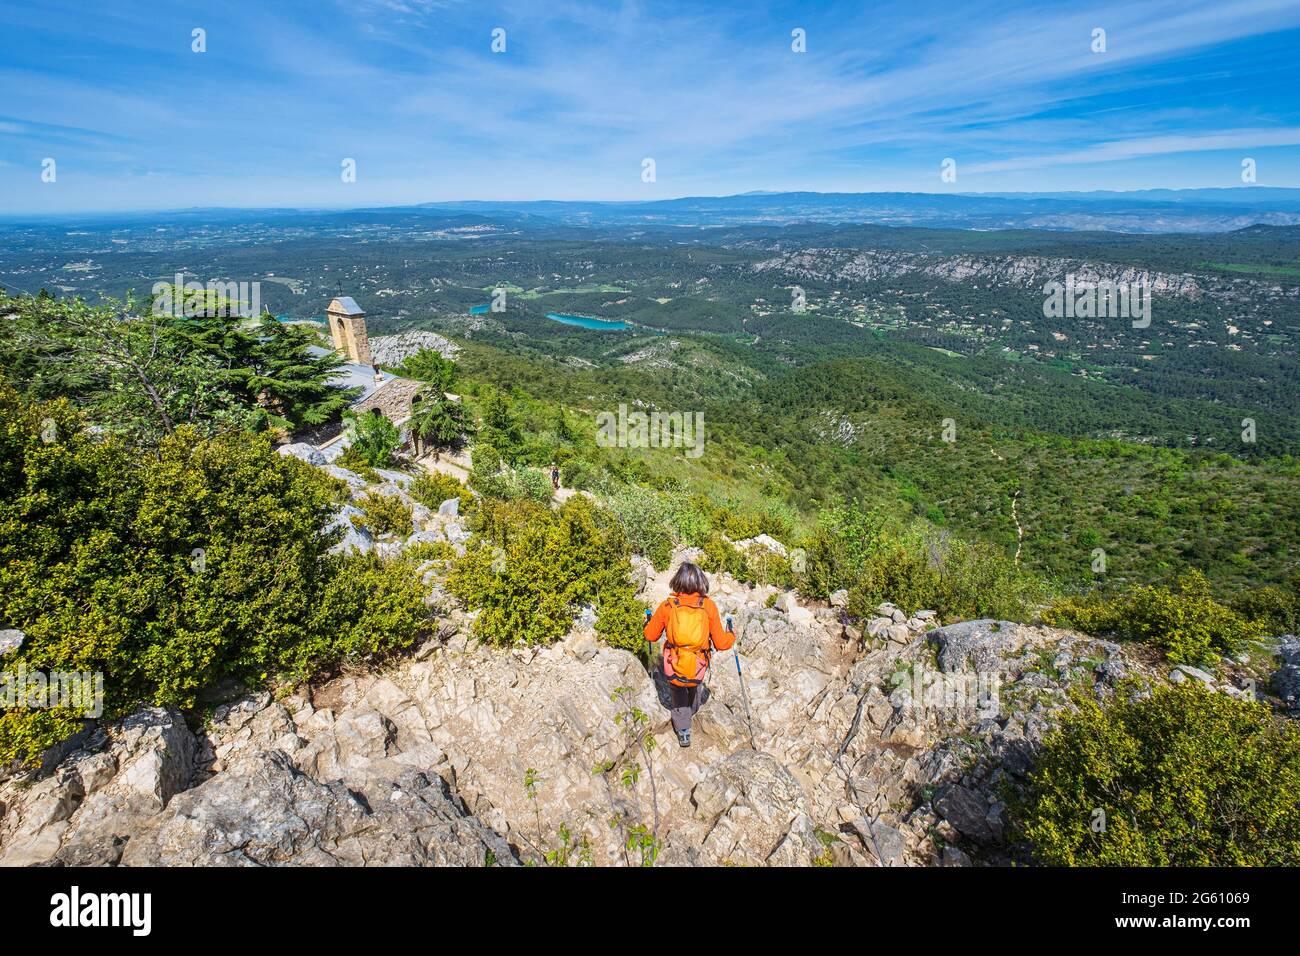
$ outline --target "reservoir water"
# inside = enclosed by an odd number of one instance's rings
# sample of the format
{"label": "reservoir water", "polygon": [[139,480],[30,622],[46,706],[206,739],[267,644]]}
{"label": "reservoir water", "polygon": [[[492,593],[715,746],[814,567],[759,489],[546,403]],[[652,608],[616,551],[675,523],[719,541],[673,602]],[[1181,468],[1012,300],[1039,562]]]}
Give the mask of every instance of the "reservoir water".
{"label": "reservoir water", "polygon": [[582,316],[577,316],[559,313],[548,313],[547,318],[561,323],[594,330],[619,330],[628,328],[626,323],[620,321],[606,320]]}

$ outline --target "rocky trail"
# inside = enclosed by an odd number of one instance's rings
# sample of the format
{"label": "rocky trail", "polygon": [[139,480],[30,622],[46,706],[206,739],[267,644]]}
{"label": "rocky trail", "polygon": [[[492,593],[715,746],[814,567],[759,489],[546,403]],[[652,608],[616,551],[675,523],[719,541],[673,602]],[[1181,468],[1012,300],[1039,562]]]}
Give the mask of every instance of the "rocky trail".
{"label": "rocky trail", "polygon": [[[596,641],[594,612],[584,609],[565,638],[549,647],[486,648],[470,638],[471,617],[444,593],[432,571],[426,574],[439,631],[415,652],[374,670],[356,670],[281,697],[233,688],[198,726],[174,710],[144,709],[115,724],[91,727],[46,757],[41,767],[0,776],[0,863],[7,865],[468,865],[537,863],[637,864],[652,853],[657,865],[966,865],[1010,861],[1005,797],[1032,767],[1033,752],[1073,685],[1105,697],[1126,677],[1205,681],[1227,694],[1250,692],[1198,671],[1141,661],[1130,648],[1060,630],[989,620],[939,626],[932,613],[882,605],[868,621],[850,620],[837,593],[828,605],[799,603],[794,594],[714,576],[711,596],[736,622],[738,649],[715,654],[691,749],[679,749],[668,720],[666,687],[634,655]],[[415,511],[411,540],[441,540],[463,551],[466,535],[453,512]],[[632,572],[643,601],[651,607],[667,595],[669,574],[634,558]],[[733,653],[741,653],[756,745],[752,749]],[[372,540],[353,528],[348,547],[394,551],[405,545]],[[670,569],[694,553],[674,554]]]}

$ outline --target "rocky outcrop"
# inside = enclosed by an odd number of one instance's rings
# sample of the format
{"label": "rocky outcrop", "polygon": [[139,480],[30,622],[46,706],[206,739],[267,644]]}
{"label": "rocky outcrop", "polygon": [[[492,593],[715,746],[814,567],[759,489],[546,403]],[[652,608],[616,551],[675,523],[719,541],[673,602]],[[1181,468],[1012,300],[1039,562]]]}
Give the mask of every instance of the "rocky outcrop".
{"label": "rocky outcrop", "polygon": [[1294,635],[1285,635],[1280,638],[1279,654],[1281,665],[1272,677],[1272,688],[1292,715],[1300,714],[1300,638]]}
{"label": "rocky outcrop", "polygon": [[461,347],[436,332],[417,330],[397,334],[373,337],[369,340],[373,359],[376,364],[392,367],[400,366],[407,358],[423,349],[430,349],[437,352],[447,359],[454,359]]}
{"label": "rocky outcrop", "polygon": [[[1004,797],[1030,772],[1036,747],[1074,686],[1106,698],[1128,677],[1169,680],[1115,644],[1055,629],[986,619],[938,627],[933,615],[882,604],[864,627],[837,606],[805,601],[769,588],[748,588],[718,574],[712,596],[737,625],[737,652],[715,654],[690,749],[679,749],[668,719],[666,685],[633,655],[598,643],[590,608],[579,614],[570,635],[550,647],[486,648],[467,637],[471,618],[431,584],[445,617],[436,639],[381,672],[349,674],[278,700],[266,693],[243,696],[215,709],[204,728],[193,734],[174,712],[147,710],[82,740],[56,765],[0,785],[0,862],[201,865],[407,864],[472,865],[538,860],[623,866],[650,853],[659,865],[966,865],[1010,860]],[[638,561],[633,576],[647,605],[666,597],[668,574]]]}
{"label": "rocky outcrop", "polygon": [[139,826],[165,808],[173,796],[187,787],[193,778],[196,740],[176,710],[144,709],[107,729],[92,733],[61,760],[51,774],[7,782],[3,789],[4,814],[0,819],[0,865],[26,865],[48,863],[83,865],[117,862],[123,844]]}
{"label": "rocky outcrop", "polygon": [[480,866],[492,862],[513,864],[512,852],[504,840],[466,812],[441,777],[411,770],[357,793],[339,780],[322,782],[297,769],[289,755],[278,749],[243,756],[225,771],[180,796],[131,837],[122,858],[122,865],[165,866],[227,865],[435,865]]}
{"label": "rocky outcrop", "polygon": [[752,268],[757,272],[777,272],[800,279],[824,282],[870,282],[897,278],[914,274],[952,283],[982,282],[990,285],[1039,290],[1050,281],[1064,282],[1067,275],[1073,275],[1077,286],[1107,281],[1127,285],[1148,283],[1155,294],[1198,300],[1206,293],[1196,278],[1190,275],[1161,273],[1071,259],[1030,256],[941,256],[885,250],[806,249],[758,262]]}

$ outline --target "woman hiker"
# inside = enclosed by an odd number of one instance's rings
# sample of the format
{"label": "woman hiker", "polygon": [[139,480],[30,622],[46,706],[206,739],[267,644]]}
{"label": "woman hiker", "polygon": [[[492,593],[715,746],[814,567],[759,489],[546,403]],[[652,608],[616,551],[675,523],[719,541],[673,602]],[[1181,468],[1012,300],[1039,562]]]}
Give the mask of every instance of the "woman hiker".
{"label": "woman hiker", "polygon": [[709,582],[703,571],[693,563],[683,561],[670,582],[671,594],[647,621],[644,630],[645,639],[653,643],[666,633],[667,637],[662,657],[664,673],[671,693],[671,719],[681,747],[690,747],[692,717],[703,702],[703,686],[712,650],[728,650],[734,645],[734,635],[724,629],[715,603],[707,597]]}

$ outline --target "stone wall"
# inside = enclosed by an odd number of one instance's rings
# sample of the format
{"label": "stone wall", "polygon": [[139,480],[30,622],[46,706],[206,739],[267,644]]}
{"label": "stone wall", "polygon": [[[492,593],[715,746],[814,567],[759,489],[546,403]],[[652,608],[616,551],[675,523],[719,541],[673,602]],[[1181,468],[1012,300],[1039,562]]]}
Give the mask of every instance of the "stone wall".
{"label": "stone wall", "polygon": [[354,407],[358,414],[377,409],[392,421],[401,422],[411,414],[411,400],[423,385],[419,382],[400,378],[393,378],[381,386],[369,396]]}

